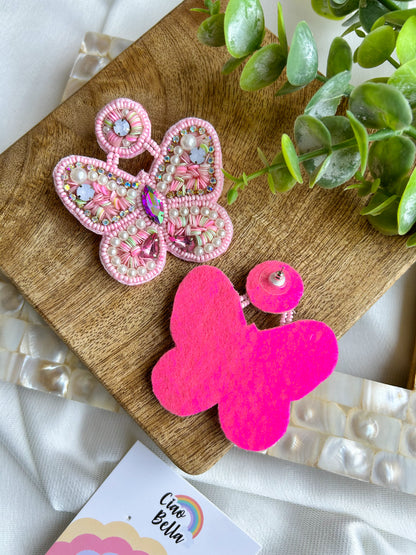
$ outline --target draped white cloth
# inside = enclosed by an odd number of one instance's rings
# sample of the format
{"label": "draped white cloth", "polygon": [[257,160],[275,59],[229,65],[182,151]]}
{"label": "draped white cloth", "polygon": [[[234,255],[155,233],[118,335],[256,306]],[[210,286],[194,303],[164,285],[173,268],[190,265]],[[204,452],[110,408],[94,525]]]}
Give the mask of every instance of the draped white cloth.
{"label": "draped white cloth", "polygon": [[[189,480],[263,546],[262,554],[352,555],[369,554],[403,555],[416,553],[416,497],[257,454],[244,452],[234,447],[213,469]],[[123,413],[116,414],[0,382],[0,554],[5,555],[43,555],[137,438],[166,459],[131,419]],[[91,30],[135,40],[177,4],[177,0],[128,0],[88,0],[45,0],[41,2],[0,0],[1,31],[0,36],[0,102],[3,107],[0,130],[0,152],[27,131],[59,103],[71,67],[84,33]],[[399,385],[405,384],[415,336],[416,268],[412,268],[342,339],[339,370]],[[335,32],[330,24],[312,14],[308,0],[285,0],[283,4],[290,36],[297,20],[306,19],[313,25],[321,52],[325,52]],[[274,0],[263,0],[269,28],[276,30],[276,8]]]}

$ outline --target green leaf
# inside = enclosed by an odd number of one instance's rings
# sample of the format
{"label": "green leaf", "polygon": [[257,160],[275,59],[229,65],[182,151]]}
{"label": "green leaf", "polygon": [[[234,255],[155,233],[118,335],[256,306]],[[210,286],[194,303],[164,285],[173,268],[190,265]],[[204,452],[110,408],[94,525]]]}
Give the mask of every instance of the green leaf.
{"label": "green leaf", "polygon": [[303,86],[296,86],[292,85],[287,81],[286,81],[283,86],[279,89],[275,95],[276,96],[283,96],[295,92],[305,87]]}
{"label": "green leaf", "polygon": [[318,14],[328,19],[335,20],[342,19],[343,17],[339,17],[335,16],[329,5],[329,0],[312,0],[311,4],[314,11]]}
{"label": "green leaf", "polygon": [[335,37],[331,44],[328,55],[326,75],[330,78],[345,71],[350,71],[352,67],[352,51],[347,41],[340,37]]}
{"label": "green leaf", "polygon": [[408,9],[406,10],[402,10],[392,11],[387,13],[379,18],[372,26],[372,30],[385,25],[390,25],[395,28],[401,28],[408,19],[416,14],[416,9]]}
{"label": "green leaf", "polygon": [[192,12],[199,13],[209,14],[210,13],[209,10],[202,8],[190,8],[191,13]]}
{"label": "green leaf", "polygon": [[208,46],[215,47],[219,47],[225,45],[224,26],[224,14],[217,14],[211,16],[202,22],[198,29],[197,35],[200,42]]}
{"label": "green leaf", "polygon": [[408,248],[415,247],[416,245],[416,233],[415,233],[409,237],[406,243],[406,245]]}
{"label": "green leaf", "polygon": [[282,151],[284,159],[289,171],[293,177],[298,183],[303,183],[303,179],[301,174],[298,156],[295,148],[293,143],[290,138],[287,134],[283,134],[281,140]]}
{"label": "green leaf", "polygon": [[223,65],[222,72],[224,75],[228,75],[234,71],[236,69],[243,63],[246,58],[247,57],[241,58],[234,58],[232,57],[227,60],[227,62]]}
{"label": "green leaf", "polygon": [[363,124],[356,119],[353,113],[347,110],[347,116],[348,118],[356,139],[360,154],[361,166],[361,171],[364,175],[366,169],[368,156],[369,146],[369,139],[367,131]]}
{"label": "green leaf", "polygon": [[368,32],[370,31],[374,23],[382,16],[390,11],[389,9],[384,6],[377,0],[366,0],[366,3],[363,2],[359,9],[359,15],[361,24],[365,31]]}
{"label": "green leaf", "polygon": [[329,0],[329,4],[332,11],[335,16],[339,17],[343,17],[351,13],[358,8],[359,4],[359,0]]}
{"label": "green leaf", "polygon": [[413,59],[397,69],[388,80],[388,84],[397,88],[403,95],[412,107],[416,107],[416,59]]}
{"label": "green leaf", "polygon": [[319,118],[331,115],[334,115],[342,98],[349,89],[349,83],[351,76],[350,71],[344,71],[335,75],[322,85],[309,102],[304,111],[307,114]]}
{"label": "green leaf", "polygon": [[342,33],[341,37],[345,37],[346,36],[352,32],[356,31],[361,27],[361,23],[359,22],[355,23],[354,23],[350,26]]}
{"label": "green leaf", "polygon": [[[282,165],[282,168],[269,171],[268,177],[272,180],[275,192],[286,192],[292,189],[296,185],[297,181],[291,174],[286,165],[282,152],[279,152],[272,161],[272,165]],[[269,188],[270,186],[270,180],[269,181]]]}
{"label": "green leaf", "polygon": [[[360,166],[360,154],[357,143],[353,146],[333,151],[330,164],[326,169],[325,173],[318,183],[321,188],[332,189],[345,183],[352,178]],[[354,132],[348,119],[342,116],[331,116],[322,118],[322,122],[327,128],[331,137],[332,147],[354,137]]]}
{"label": "green leaf", "polygon": [[219,14],[221,6],[220,4],[220,0],[216,0],[216,1],[212,3],[210,10],[210,14],[213,15]]}
{"label": "green leaf", "polygon": [[264,14],[259,0],[230,0],[226,8],[224,24],[225,38],[228,51],[235,58],[242,58],[253,52],[260,46],[264,33]]}
{"label": "green leaf", "polygon": [[380,214],[385,210],[393,203],[397,200],[397,195],[387,196],[384,192],[380,191],[372,197],[370,201],[360,212],[361,215],[371,215],[376,216]]}
{"label": "green leaf", "polygon": [[396,49],[397,55],[399,59],[401,64],[405,64],[410,61],[416,58],[416,16],[412,16],[406,21],[398,35],[397,40]]}
{"label": "green leaf", "polygon": [[272,193],[272,194],[276,194],[277,191],[275,183],[273,177],[271,173],[269,173],[268,172],[267,177],[269,188]]}
{"label": "green leaf", "polygon": [[413,226],[416,222],[416,168],[412,174],[405,189],[400,202],[398,212],[398,231],[400,235],[406,234]]}
{"label": "green leaf", "polygon": [[369,222],[376,230],[385,235],[390,236],[398,235],[397,211],[399,204],[399,200],[397,197],[382,213],[376,216],[370,215],[366,216]]}
{"label": "green leaf", "polygon": [[262,150],[258,147],[257,150],[258,155],[260,159],[266,168],[270,167],[269,166],[269,163],[265,155]]}
{"label": "green leaf", "polygon": [[306,22],[302,21],[297,25],[292,39],[291,46],[287,60],[287,77],[289,82],[295,86],[302,86],[307,84],[313,80],[316,76],[318,67],[318,57],[316,44],[311,31]]}
{"label": "green leaf", "polygon": [[287,56],[288,52],[288,46],[286,33],[285,26],[282,9],[280,2],[278,2],[278,33],[279,43],[281,46],[286,56]]}
{"label": "green leaf", "polygon": [[375,67],[385,62],[393,51],[395,47],[396,35],[393,29],[389,26],[385,26],[374,30],[365,37],[358,49],[357,57],[357,61],[360,66],[366,68],[370,68]]}
{"label": "green leaf", "polygon": [[234,188],[234,187],[230,189],[227,194],[227,200],[228,204],[232,204],[237,200],[238,196],[238,192],[237,188]]}
{"label": "green leaf", "polygon": [[391,129],[398,130],[402,129],[410,125],[412,118],[412,111],[406,99],[401,92],[394,87],[388,84],[367,82],[355,87],[350,96],[349,108],[356,118],[368,128],[374,128],[378,129],[387,127]]}
{"label": "green leaf", "polygon": [[246,64],[242,72],[240,79],[240,86],[243,90],[250,91],[255,91],[265,87],[277,80],[286,65],[286,56],[284,50],[280,44],[270,44],[263,47],[252,55]]}
{"label": "green leaf", "polygon": [[326,158],[311,176],[309,184],[309,188],[313,188],[316,183],[323,177],[332,160],[333,152],[326,157]]}
{"label": "green leaf", "polygon": [[221,170],[225,177],[230,180],[234,182],[235,182],[239,179],[233,176],[225,170],[223,169]]}
{"label": "green leaf", "polygon": [[402,136],[394,136],[381,141],[375,142],[371,145],[368,162],[371,173],[375,178],[380,178],[382,183],[387,186],[392,183],[400,179],[409,173],[413,166],[416,152],[416,148],[414,144],[409,138]]}
{"label": "green leaf", "polygon": [[295,139],[300,153],[303,154],[323,149],[323,153],[309,160],[304,161],[303,165],[310,176],[312,175],[323,162],[327,156],[331,151],[331,136],[326,126],[318,119],[308,115],[301,115],[295,120],[294,133]]}

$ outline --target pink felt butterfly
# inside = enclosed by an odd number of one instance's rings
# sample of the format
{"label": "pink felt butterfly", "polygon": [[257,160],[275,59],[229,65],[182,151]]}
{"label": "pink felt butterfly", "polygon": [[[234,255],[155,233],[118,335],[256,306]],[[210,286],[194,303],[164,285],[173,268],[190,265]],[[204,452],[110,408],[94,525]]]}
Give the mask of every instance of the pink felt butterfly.
{"label": "pink felt butterfly", "polygon": [[[108,104],[98,113],[94,126],[98,142],[107,155],[107,161],[75,155],[64,158],[56,165],[53,176],[57,193],[67,208],[84,226],[103,237],[100,244],[100,258],[108,273],[123,284],[138,285],[151,280],[161,272],[165,263],[167,251],[184,260],[195,262],[206,262],[225,252],[231,242],[233,227],[226,210],[217,204],[223,185],[221,148],[216,131],[209,122],[196,118],[183,119],[170,128],[159,147],[151,138],[151,124],[147,113],[141,105],[129,99],[120,98]],[[119,158],[132,158],[148,150],[154,158],[149,174],[142,169],[136,177],[118,168]]]}
{"label": "pink felt butterfly", "polygon": [[331,329],[322,322],[310,320],[298,321],[270,329],[258,330],[255,324],[247,325],[242,308],[250,302],[265,312],[283,313],[282,321],[291,320],[291,312],[298,303],[303,293],[303,283],[298,273],[288,265],[278,261],[269,261],[256,266],[250,273],[247,280],[247,296],[240,297],[227,277],[216,267],[203,266],[193,269],[181,283],[175,297],[170,329],[175,346],[161,357],[152,372],[153,391],[164,408],[179,416],[196,414],[218,404],[220,423],[227,438],[242,448],[253,450],[263,450],[274,444],[285,432],[288,424],[290,401],[303,397],[329,376],[336,364],[338,355],[337,341]]}

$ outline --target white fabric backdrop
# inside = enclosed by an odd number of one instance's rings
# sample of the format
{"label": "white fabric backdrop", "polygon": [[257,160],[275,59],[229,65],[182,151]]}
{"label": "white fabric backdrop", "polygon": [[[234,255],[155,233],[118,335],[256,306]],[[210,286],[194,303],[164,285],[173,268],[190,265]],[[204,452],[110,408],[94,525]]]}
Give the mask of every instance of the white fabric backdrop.
{"label": "white fabric backdrop", "polygon": [[[0,554],[5,555],[43,555],[136,439],[140,439],[160,454],[158,450],[132,420],[123,413],[116,414],[0,382]],[[349,554],[416,554],[416,497],[400,493],[234,448],[210,471],[189,480],[263,546],[262,554]],[[1,32],[0,37],[0,101],[3,106],[0,131],[0,151],[5,149],[58,105],[71,67],[84,33],[90,29],[134,40],[178,4],[177,0],[130,1],[112,0],[45,0],[35,3],[28,0],[0,1]],[[416,270],[415,266],[341,339],[339,370],[400,385],[405,384],[416,332]],[[308,19],[314,30],[323,53],[335,32],[332,25],[315,16],[306,0],[283,0],[290,36],[298,19]],[[276,31],[276,5],[274,0],[263,0],[268,27]]]}

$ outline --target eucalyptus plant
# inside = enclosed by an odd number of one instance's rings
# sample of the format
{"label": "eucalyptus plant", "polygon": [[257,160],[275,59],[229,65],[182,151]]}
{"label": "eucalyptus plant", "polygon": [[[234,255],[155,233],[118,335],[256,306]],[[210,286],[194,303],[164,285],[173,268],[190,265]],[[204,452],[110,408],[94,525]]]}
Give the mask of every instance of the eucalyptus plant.
{"label": "eucalyptus plant", "polygon": [[[227,75],[244,63],[240,78],[240,87],[247,91],[255,91],[275,83],[286,67],[286,79],[277,91],[276,97],[300,90],[316,79],[323,84],[310,100],[303,113],[294,121],[294,143],[287,134],[283,134],[278,152],[270,162],[259,147],[257,151],[263,166],[256,172],[235,177],[224,170],[224,175],[234,183],[228,192],[228,203],[233,203],[250,181],[265,175],[272,194],[287,192],[303,181],[301,165],[309,176],[309,185],[330,189],[343,185],[353,180],[345,189],[356,189],[359,195],[369,199],[361,212],[377,230],[387,235],[403,235],[411,233],[406,242],[408,247],[416,246],[416,170],[412,170],[415,164],[416,146],[416,9],[404,9],[408,0],[311,0],[313,9],[319,14],[329,19],[344,19],[345,33],[333,40],[328,55],[325,76],[318,72],[318,53],[313,35],[306,21],[298,22],[289,48],[281,5],[278,3],[278,43],[262,45],[265,33],[264,14],[259,0],[229,0],[225,12],[221,12],[220,1],[204,0],[205,7],[192,10],[208,14],[198,29],[198,38],[204,44],[215,47],[226,46],[230,57],[221,70]],[[353,62],[364,68],[373,68],[387,61],[392,67],[391,75],[366,81],[353,88],[350,82]],[[344,37],[353,32],[362,40],[354,53]],[[348,97],[347,115],[338,115],[337,111],[343,97]]]}

